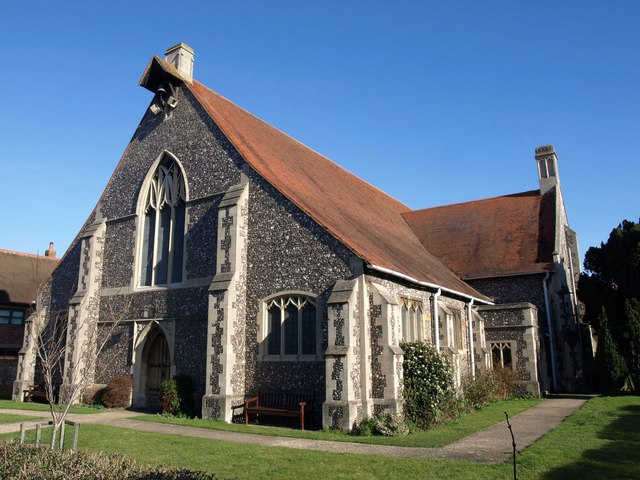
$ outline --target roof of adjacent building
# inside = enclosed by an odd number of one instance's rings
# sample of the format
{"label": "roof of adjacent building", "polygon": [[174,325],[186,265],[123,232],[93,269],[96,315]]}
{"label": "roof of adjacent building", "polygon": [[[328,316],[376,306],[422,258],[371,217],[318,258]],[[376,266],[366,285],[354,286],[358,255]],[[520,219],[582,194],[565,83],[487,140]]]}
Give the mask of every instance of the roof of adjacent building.
{"label": "roof of adjacent building", "polygon": [[552,271],[555,228],[555,196],[551,193],[542,196],[538,190],[409,212],[403,215],[424,246],[463,279],[482,278]]}
{"label": "roof of adjacent building", "polygon": [[58,258],[23,253],[4,250],[0,250],[0,303],[5,304],[15,303],[20,304],[29,304],[35,300],[38,288],[51,274],[59,262]]}
{"label": "roof of adjacent building", "polygon": [[[249,165],[287,198],[367,263],[402,274],[418,281],[437,285],[446,289],[479,299],[488,299],[464,282],[432,254],[426,250],[403,218],[402,213],[410,211],[407,206],[366,182],[272,126],[259,119],[198,82],[184,81],[186,86]],[[184,80],[173,66],[155,56],[144,73],[140,84],[153,91],[166,75]]]}

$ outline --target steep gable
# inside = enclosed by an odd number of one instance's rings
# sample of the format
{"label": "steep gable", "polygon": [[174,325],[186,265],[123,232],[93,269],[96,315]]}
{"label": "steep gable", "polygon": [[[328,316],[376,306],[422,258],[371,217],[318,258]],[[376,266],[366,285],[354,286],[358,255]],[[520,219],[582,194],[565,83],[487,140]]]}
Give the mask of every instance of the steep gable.
{"label": "steep gable", "polygon": [[[425,249],[403,218],[402,213],[410,210],[407,206],[352,174],[333,162],[256,117],[194,80],[183,82],[250,166],[285,196],[368,264],[402,274],[415,280],[437,285],[462,294],[480,299],[487,299],[461,280],[435,257]],[[184,81],[174,67],[155,56],[143,76],[140,84],[152,90],[169,76]]]}
{"label": "steep gable", "polygon": [[553,194],[541,195],[539,190],[409,212],[403,215],[423,245],[462,278],[468,279],[552,271],[555,228],[555,200]]}

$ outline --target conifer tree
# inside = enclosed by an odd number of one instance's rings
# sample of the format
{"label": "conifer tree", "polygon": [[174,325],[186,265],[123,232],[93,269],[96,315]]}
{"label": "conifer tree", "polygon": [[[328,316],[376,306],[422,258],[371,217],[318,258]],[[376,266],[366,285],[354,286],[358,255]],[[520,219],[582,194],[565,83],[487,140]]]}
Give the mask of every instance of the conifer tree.
{"label": "conifer tree", "polygon": [[[636,392],[640,390],[640,224],[625,220],[618,227],[613,229],[606,243],[601,243],[600,247],[592,247],[586,252],[584,265],[585,271],[579,278],[578,295],[585,305],[585,315],[584,320],[592,325],[598,335],[598,343],[603,346],[599,361],[606,359],[617,362],[616,355],[612,353],[614,348],[618,355],[622,357],[628,369],[628,386]],[[608,366],[613,370],[619,371],[617,364]],[[608,352],[603,358],[603,352]],[[605,368],[602,364],[598,368]],[[609,384],[610,389],[614,384]]]}
{"label": "conifer tree", "polygon": [[616,344],[609,330],[607,315],[603,306],[598,318],[599,330],[598,346],[595,358],[595,367],[596,379],[600,388],[606,393],[615,393],[620,391],[623,387],[628,376],[628,370],[624,358],[620,355]]}

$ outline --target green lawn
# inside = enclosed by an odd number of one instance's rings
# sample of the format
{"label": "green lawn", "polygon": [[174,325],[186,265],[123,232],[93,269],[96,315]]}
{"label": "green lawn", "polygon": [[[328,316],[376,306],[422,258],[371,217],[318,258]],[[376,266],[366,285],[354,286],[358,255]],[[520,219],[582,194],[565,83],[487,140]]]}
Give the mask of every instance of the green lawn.
{"label": "green lawn", "polygon": [[[277,447],[267,447],[169,435],[156,434],[98,425],[82,425],[80,431],[80,448],[123,454],[142,463],[210,471],[222,478],[255,479],[325,478],[346,479],[479,479],[512,478],[512,463],[485,465],[459,461],[442,461],[387,457],[379,455],[361,455],[308,451]],[[624,397],[603,397],[593,399],[556,429],[518,456],[518,478],[554,480],[576,478],[582,480],[606,478],[617,479],[640,479],[640,462],[636,459],[640,448],[640,397]],[[3,435],[4,440],[17,435]]]}
{"label": "green lawn", "polygon": [[31,421],[35,422],[43,419],[45,417],[36,417],[23,415],[5,414],[0,412],[0,424],[5,424],[22,422]]}
{"label": "green lawn", "polygon": [[136,420],[219,430],[265,435],[323,440],[412,447],[440,447],[451,443],[482,429],[500,422],[505,419],[504,412],[508,412],[510,417],[528,409],[540,402],[540,399],[517,399],[498,402],[487,406],[478,411],[472,412],[452,422],[410,435],[399,437],[381,437],[377,436],[363,437],[354,436],[338,431],[301,431],[296,429],[236,424],[229,424],[219,420],[209,420],[166,417],[160,415],[135,417]]}
{"label": "green lawn", "polygon": [[[6,400],[0,399],[0,410],[5,409],[11,409],[35,411],[49,412],[49,405],[42,403],[36,403],[18,402],[10,400]],[[105,411],[103,407],[96,407],[85,405],[75,405],[70,408],[69,413],[78,414],[93,414]]]}

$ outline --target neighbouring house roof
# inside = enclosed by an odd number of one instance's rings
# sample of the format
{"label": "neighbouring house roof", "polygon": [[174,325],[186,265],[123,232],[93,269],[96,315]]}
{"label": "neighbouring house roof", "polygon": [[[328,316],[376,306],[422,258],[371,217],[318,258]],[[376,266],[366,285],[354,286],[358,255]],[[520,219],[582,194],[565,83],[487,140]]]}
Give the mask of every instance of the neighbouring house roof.
{"label": "neighbouring house roof", "polygon": [[553,269],[553,256],[555,229],[555,198],[552,193],[541,196],[539,189],[516,194],[408,212],[403,215],[423,245],[463,279],[483,278],[549,271]]}
{"label": "neighbouring house roof", "polygon": [[[183,82],[249,165],[287,198],[367,263],[405,275],[416,280],[433,284],[479,299],[489,300],[460,279],[433,255],[425,249],[402,216],[403,212],[410,211],[408,207],[277,129],[261,120],[194,80]],[[153,91],[169,75],[180,80],[184,80],[172,65],[155,56],[145,71],[140,84]]]}
{"label": "neighbouring house roof", "polygon": [[5,304],[13,303],[28,304],[35,300],[38,289],[42,282],[48,278],[58,264],[59,259],[55,258],[10,251],[4,250],[0,250],[0,303]]}

